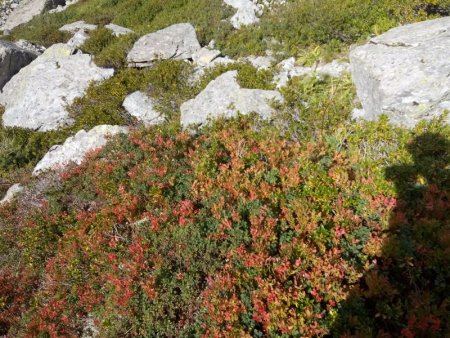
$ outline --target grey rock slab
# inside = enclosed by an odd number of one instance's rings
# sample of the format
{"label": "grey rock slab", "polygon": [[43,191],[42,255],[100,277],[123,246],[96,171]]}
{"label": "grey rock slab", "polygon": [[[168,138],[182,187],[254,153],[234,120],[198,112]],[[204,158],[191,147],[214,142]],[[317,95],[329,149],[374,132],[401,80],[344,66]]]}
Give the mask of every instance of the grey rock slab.
{"label": "grey rock slab", "polygon": [[35,16],[40,14],[46,10],[50,10],[57,7],[59,5],[63,5],[65,2],[65,0],[25,0],[20,2],[19,2],[17,6],[13,9],[12,13],[8,16],[4,24],[0,29],[4,29],[11,30],[16,27],[29,21]]}
{"label": "grey rock slab", "polygon": [[60,28],[59,27],[59,31],[72,33],[76,33],[76,32],[81,30],[86,31],[91,31],[97,29],[97,25],[91,24],[89,24],[84,21],[78,21],[65,25]]}
{"label": "grey rock slab", "polygon": [[112,33],[114,36],[118,37],[120,36],[129,34],[134,33],[134,31],[130,29],[124,27],[111,23],[107,25],[105,25],[105,28],[109,29]]}
{"label": "grey rock slab", "polygon": [[276,91],[249,89],[241,88],[236,79],[237,71],[230,71],[221,75],[217,78],[209,83],[205,89],[193,99],[186,102],[181,105],[181,125],[185,128],[192,124],[197,125],[203,125],[208,119],[222,116],[227,118],[235,116],[239,113],[244,114],[255,112],[264,118],[268,118],[274,113],[269,101],[275,100],[282,101],[282,97],[280,93]]}
{"label": "grey rock slab", "polygon": [[69,46],[62,44],[51,47],[27,66],[21,69],[4,87],[0,97],[0,104],[5,105],[5,112],[3,116],[3,126],[27,128],[37,131],[43,131],[54,130],[73,122],[66,109],[77,97],[83,96],[90,83],[94,81],[102,81],[112,76],[115,70],[105,69],[98,67],[94,64],[90,55],[84,54],[71,55]]}
{"label": "grey rock slab", "polygon": [[88,152],[102,147],[107,144],[108,136],[113,136],[122,133],[128,133],[128,127],[101,125],[95,127],[89,131],[82,130],[78,132],[73,136],[68,138],[62,145],[57,145],[53,146],[36,166],[33,171],[33,175],[38,175],[43,172],[49,170],[55,170],[64,169],[69,163],[81,164]]}
{"label": "grey rock slab", "polygon": [[199,50],[201,47],[198,41],[194,27],[188,23],[181,23],[173,25],[161,30],[146,35],[137,40],[127,57],[130,66],[135,66],[135,67],[152,65],[151,64],[154,60],[172,59],[177,59],[179,60],[192,58],[193,53]]}
{"label": "grey rock slab", "polygon": [[21,48],[15,44],[7,41],[0,40],[0,91],[8,81],[24,67],[31,63],[38,55],[22,48]]}
{"label": "grey rock slab", "polygon": [[131,115],[135,117],[140,121],[144,123],[144,125],[149,126],[157,124],[164,122],[164,118],[162,117],[160,113],[155,110],[152,100],[144,93],[140,91],[136,91],[125,98],[123,105],[127,112]]}
{"label": "grey rock slab", "polygon": [[394,124],[408,127],[412,127],[421,120],[427,120],[441,114],[450,100],[450,17],[436,19],[394,28],[386,33],[371,39],[367,44],[351,49],[350,60],[352,76],[365,113],[363,118],[371,120],[377,119],[380,114],[387,114]]}
{"label": "grey rock slab", "polygon": [[21,193],[24,189],[20,184],[15,184],[9,188],[6,194],[2,200],[0,200],[0,206],[12,202],[15,197]]}

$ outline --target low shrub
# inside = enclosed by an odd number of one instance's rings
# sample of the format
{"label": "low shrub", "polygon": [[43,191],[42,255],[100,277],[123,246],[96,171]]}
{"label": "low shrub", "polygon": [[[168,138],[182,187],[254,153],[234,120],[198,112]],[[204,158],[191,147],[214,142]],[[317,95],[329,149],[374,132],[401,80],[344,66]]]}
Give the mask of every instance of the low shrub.
{"label": "low shrub", "polygon": [[[34,336],[47,335],[54,337],[81,335],[89,317],[103,336],[264,336],[322,336],[328,334],[376,335],[387,333],[396,336],[433,332],[436,337],[445,337],[448,314],[445,291],[446,232],[448,200],[447,146],[450,139],[450,129],[441,122],[424,123],[411,131],[391,127],[386,120],[349,125],[340,122],[331,130],[312,139],[289,140],[270,124],[250,117],[216,122],[194,135],[176,131],[179,126],[171,124],[133,132],[128,136],[120,136],[101,151],[93,153],[82,166],[70,168],[60,175],[62,183],[49,191],[43,206],[19,217],[15,211],[21,204],[0,208],[1,304],[0,320],[3,333]],[[411,181],[403,181],[404,166],[409,167]],[[392,134],[399,134],[397,141],[389,141]],[[18,282],[22,289],[10,292]],[[407,209],[406,224],[402,214]]]}
{"label": "low shrub", "polygon": [[349,121],[354,106],[355,90],[349,74],[337,79],[329,77],[318,77],[314,76],[294,77],[287,86],[283,87],[281,91],[284,97],[284,101],[278,110],[276,119],[281,128],[284,130],[285,136],[296,140],[309,139],[325,135],[343,123]]}
{"label": "low shrub", "polygon": [[[266,49],[282,50],[289,55],[302,54],[305,48],[321,46],[323,51],[322,57],[330,59],[353,43],[363,40],[370,34],[379,34],[397,25],[435,17],[449,12],[450,4],[448,0],[404,0],[400,1],[386,0],[374,2],[369,0],[358,1],[350,0],[340,1],[338,5],[334,0],[317,1],[313,0],[291,1],[284,5],[273,6],[271,10],[264,13],[259,24],[235,30],[226,19],[232,16],[235,10],[223,4],[221,0],[205,0],[195,1],[173,0],[169,2],[158,0],[144,1],[91,0],[79,2],[60,13],[42,15],[14,30],[11,39],[23,38],[46,46],[67,40],[68,36],[57,29],[64,25],[81,19],[102,26],[111,22],[133,29],[139,36],[181,22],[190,22],[195,26],[200,43],[206,46],[213,38],[224,54],[232,56],[263,55]],[[120,55],[119,51],[130,42],[122,41],[109,49],[109,55],[116,58]],[[108,64],[105,51],[105,56],[98,59],[101,64]]]}
{"label": "low shrub", "polygon": [[349,45],[364,40],[371,34],[380,34],[398,25],[436,17],[448,12],[450,8],[450,2],[446,0],[404,0],[400,1],[386,0],[378,1],[364,0],[360,1],[348,0],[338,2],[331,0],[320,1],[310,0],[292,1],[266,12],[259,25],[231,32],[223,39],[217,40],[222,51],[232,56],[246,54],[263,54],[266,48],[283,51],[288,55],[302,55],[305,49],[319,47],[322,51],[322,58],[330,59],[347,50]]}

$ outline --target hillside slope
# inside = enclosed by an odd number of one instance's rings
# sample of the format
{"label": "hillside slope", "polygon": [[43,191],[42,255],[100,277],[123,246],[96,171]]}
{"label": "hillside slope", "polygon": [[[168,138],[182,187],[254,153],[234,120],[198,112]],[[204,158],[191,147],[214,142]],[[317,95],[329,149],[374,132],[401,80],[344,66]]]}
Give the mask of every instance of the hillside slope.
{"label": "hillside slope", "polygon": [[[362,44],[398,25],[449,16],[450,4],[447,0],[359,1],[234,1],[210,0],[82,0],[60,12],[42,13],[1,38],[15,41],[26,38],[39,52],[5,85],[0,98],[7,103],[0,114],[0,196],[14,184],[14,191],[0,207],[0,336],[19,337],[447,337],[450,331],[449,287],[450,209],[450,129],[447,112],[428,118],[421,116],[408,128],[391,122],[386,115],[375,116],[372,121],[355,118],[361,107],[347,62],[351,45]],[[29,84],[25,80],[32,69],[36,81],[45,64],[56,74],[66,74],[67,91],[75,85],[76,69],[70,66],[78,57],[109,76],[84,86],[70,104],[56,107],[66,117],[65,123],[42,131],[4,125],[12,105],[49,102],[48,113],[57,100],[45,83]],[[146,47],[138,69],[129,54],[138,45]],[[246,11],[254,11],[256,20],[236,25],[232,18],[248,19]],[[59,30],[82,19],[88,28]],[[18,111],[29,117],[36,105],[29,105]],[[97,130],[117,130],[116,136],[97,135]],[[111,23],[122,26],[123,36],[108,27]],[[447,96],[445,78],[441,84],[432,83]],[[27,87],[26,97],[13,97],[19,90]],[[40,88],[44,95],[34,95],[33,88]]]}

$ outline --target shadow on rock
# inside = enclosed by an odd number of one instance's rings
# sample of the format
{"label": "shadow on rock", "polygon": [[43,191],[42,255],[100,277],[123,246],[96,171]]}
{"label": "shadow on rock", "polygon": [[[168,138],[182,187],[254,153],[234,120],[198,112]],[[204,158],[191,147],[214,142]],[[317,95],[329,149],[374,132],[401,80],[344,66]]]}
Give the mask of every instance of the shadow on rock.
{"label": "shadow on rock", "polygon": [[408,149],[414,160],[413,165],[402,165],[386,168],[386,178],[395,183],[398,197],[390,219],[381,254],[351,291],[349,297],[340,307],[335,325],[330,336],[337,337],[450,337],[450,331],[450,192],[450,141],[434,133],[426,133],[417,137],[409,144]]}

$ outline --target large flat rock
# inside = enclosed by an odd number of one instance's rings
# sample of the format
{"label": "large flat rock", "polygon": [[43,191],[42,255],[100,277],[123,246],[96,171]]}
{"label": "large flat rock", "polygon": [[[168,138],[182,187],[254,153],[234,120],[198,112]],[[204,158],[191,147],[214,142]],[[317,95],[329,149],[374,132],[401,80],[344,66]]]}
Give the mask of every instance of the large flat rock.
{"label": "large flat rock", "polygon": [[3,116],[3,125],[9,127],[19,127],[42,131],[55,130],[72,122],[66,109],[78,97],[83,96],[90,83],[94,81],[102,81],[112,76],[114,72],[112,69],[105,69],[97,67],[93,62],[91,56],[86,54],[78,54],[72,55],[72,48],[64,44],[59,44],[51,47],[27,66],[23,68],[4,86],[3,91],[0,95],[0,104],[5,105],[5,112]]}
{"label": "large flat rock", "polygon": [[37,54],[19,47],[15,44],[7,41],[0,40],[0,91],[6,83],[22,68],[32,62],[37,56]]}
{"label": "large flat rock", "polygon": [[209,119],[219,117],[225,117],[227,118],[235,116],[239,113],[244,114],[255,112],[264,118],[268,118],[274,113],[269,101],[275,100],[282,101],[282,97],[280,93],[276,91],[241,88],[236,79],[237,71],[228,71],[209,83],[207,87],[195,98],[186,102],[181,105],[181,125],[185,128],[192,124],[197,125],[203,124]]}
{"label": "large flat rock", "polygon": [[79,131],[76,135],[70,137],[61,145],[54,145],[36,166],[33,171],[33,175],[37,175],[44,171],[52,169],[55,170],[62,169],[70,163],[81,164],[88,152],[103,147],[107,142],[107,137],[116,135],[122,133],[127,133],[128,129],[125,127],[105,125],[100,125],[87,132],[84,130]]}
{"label": "large flat rock", "polygon": [[423,119],[429,119],[442,113],[445,108],[450,108],[450,17],[446,17],[395,28],[382,35],[371,39],[368,44],[353,49],[350,54],[352,76],[357,89],[358,94],[363,106],[363,118],[374,120],[381,114],[387,114],[394,124],[411,127]]}
{"label": "large flat rock", "polygon": [[181,60],[192,58],[193,53],[200,49],[201,47],[198,41],[194,27],[188,23],[181,23],[173,25],[161,30],[146,35],[137,40],[127,57],[130,66],[139,67],[150,66],[152,62],[156,60],[173,59]]}

